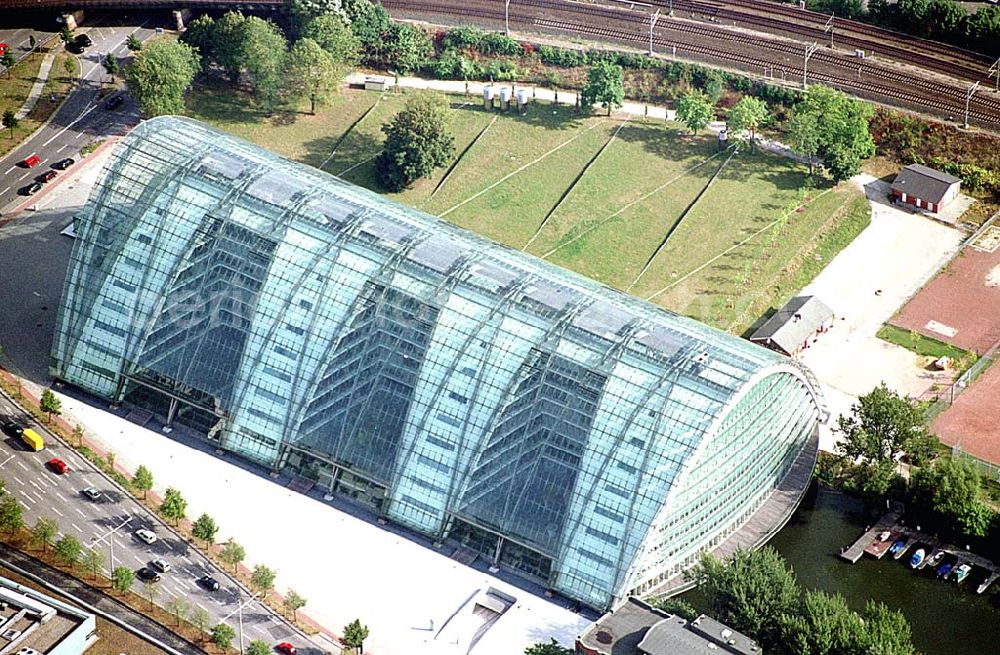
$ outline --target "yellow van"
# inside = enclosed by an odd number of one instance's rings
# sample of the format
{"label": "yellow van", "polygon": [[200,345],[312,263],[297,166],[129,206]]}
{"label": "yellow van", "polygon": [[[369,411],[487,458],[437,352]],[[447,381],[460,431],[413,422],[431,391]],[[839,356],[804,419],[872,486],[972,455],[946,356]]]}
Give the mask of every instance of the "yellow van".
{"label": "yellow van", "polygon": [[43,450],[44,444],[44,440],[37,432],[29,428],[25,428],[21,436],[22,440],[31,450],[38,451]]}

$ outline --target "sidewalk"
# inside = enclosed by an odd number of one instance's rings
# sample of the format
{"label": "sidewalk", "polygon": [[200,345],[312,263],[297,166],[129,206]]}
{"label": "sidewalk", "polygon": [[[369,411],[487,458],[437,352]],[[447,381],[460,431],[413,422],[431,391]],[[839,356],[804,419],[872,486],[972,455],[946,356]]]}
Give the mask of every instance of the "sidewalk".
{"label": "sidewalk", "polygon": [[17,120],[25,118],[34,108],[43,90],[48,78],[53,63],[56,56],[56,50],[51,50],[46,54],[40,67],[38,75],[24,103],[16,115]]}

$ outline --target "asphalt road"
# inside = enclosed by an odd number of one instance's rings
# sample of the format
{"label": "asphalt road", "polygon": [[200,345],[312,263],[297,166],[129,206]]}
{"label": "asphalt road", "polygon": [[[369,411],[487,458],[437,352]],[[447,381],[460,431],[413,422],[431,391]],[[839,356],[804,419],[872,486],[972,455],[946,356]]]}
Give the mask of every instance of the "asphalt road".
{"label": "asphalt road", "polygon": [[[25,419],[25,415],[5,397],[0,397],[0,414],[15,417],[23,424],[30,424],[45,437],[46,447],[38,452],[31,451],[18,440],[4,434],[0,443],[0,479],[4,479],[6,490],[25,505],[24,517],[26,525],[33,525],[41,515],[54,519],[59,525],[60,535],[70,534],[78,538],[85,546],[97,549],[105,556],[105,575],[115,566],[127,566],[137,571],[156,558],[163,558],[172,566],[157,585],[156,603],[165,606],[171,597],[183,597],[191,609],[201,607],[211,614],[210,626],[225,620],[239,633],[238,607],[242,599],[244,641],[262,640],[270,644],[288,640],[299,645],[307,645],[288,625],[267,608],[254,600],[225,573],[191,548],[152,513],[119,489],[85,459],[44,432],[44,427]],[[197,586],[196,579],[208,574],[220,582],[220,590],[212,592]],[[60,476],[45,464],[51,458],[59,458],[69,465],[70,471]],[[149,530],[157,535],[157,541],[149,546],[137,539],[134,532],[139,529]],[[80,491],[92,486],[103,493],[98,501],[90,501]],[[146,594],[143,584],[137,580],[132,587],[137,593]]]}
{"label": "asphalt road", "polygon": [[[107,77],[99,61],[111,51],[123,64],[130,54],[125,44],[128,35],[134,32],[140,40],[145,40],[155,32],[147,27],[111,26],[107,27],[93,27],[77,30],[77,34],[87,33],[94,43],[79,56],[82,66],[82,75],[76,89],[57,111],[50,122],[24,143],[0,160],[0,212],[18,201],[26,201],[22,190],[51,168],[51,164],[66,158],[80,159],[79,150],[92,141],[123,132],[139,122],[139,113],[134,104],[128,99],[115,110],[104,109],[104,98],[99,98],[103,78]],[[22,167],[19,162],[36,153],[43,160],[33,168]],[[53,70],[51,74],[58,75],[64,72]]]}
{"label": "asphalt road", "polygon": [[[15,57],[19,61],[30,54],[31,49],[29,36],[34,35],[37,45],[41,45],[58,34],[54,20],[49,28],[35,29],[31,27],[0,28],[0,42],[6,43],[9,50]],[[0,65],[0,75],[6,71],[6,66]]]}

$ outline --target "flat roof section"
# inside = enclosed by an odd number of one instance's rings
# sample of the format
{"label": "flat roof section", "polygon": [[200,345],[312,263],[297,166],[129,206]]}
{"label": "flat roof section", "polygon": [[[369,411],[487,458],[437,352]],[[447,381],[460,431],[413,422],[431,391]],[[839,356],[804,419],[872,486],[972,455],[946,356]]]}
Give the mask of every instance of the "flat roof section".
{"label": "flat roof section", "polygon": [[13,653],[22,649],[30,649],[44,655],[81,655],[96,639],[95,616],[31,588],[0,576],[0,652]]}

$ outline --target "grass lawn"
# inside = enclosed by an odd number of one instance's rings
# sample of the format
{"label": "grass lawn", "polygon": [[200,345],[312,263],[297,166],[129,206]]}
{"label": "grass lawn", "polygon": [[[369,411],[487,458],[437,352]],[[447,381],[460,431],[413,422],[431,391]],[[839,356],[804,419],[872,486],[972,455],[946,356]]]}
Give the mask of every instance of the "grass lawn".
{"label": "grass lawn", "polygon": [[[79,61],[59,45],[47,81],[35,106],[27,116],[21,119],[18,127],[13,130],[13,139],[9,129],[0,130],[0,156],[16,147],[36,130],[56,110],[71,88],[72,82],[80,72]],[[32,87],[36,80],[45,55],[43,51],[39,50],[26,57],[7,72],[0,76],[0,115],[9,108],[16,113],[24,104]],[[71,76],[66,72],[65,61],[72,61],[73,71]]]}
{"label": "grass lawn", "polygon": [[[707,182],[729,155],[717,153],[714,135],[688,136],[674,124],[577,115],[572,108],[532,104],[527,115],[485,113],[478,100],[450,97],[456,153],[462,153],[484,128],[489,127],[456,164],[445,184],[435,191],[446,169],[391,197],[518,249],[524,248],[548,215],[547,223],[525,250],[612,286],[627,290],[673,226],[677,228],[631,293],[738,334],[770,310],[781,305],[807,283],[868,224],[868,205],[861,193],[849,185],[818,189],[807,188],[806,166],[769,153],[737,153],[706,191]],[[346,90],[315,116],[287,111],[264,118],[223,82],[208,80],[190,94],[187,113],[297,161],[320,167],[351,182],[379,191],[372,159],[382,143],[381,125],[399,111],[407,95]],[[602,154],[580,175],[606,143]]]}
{"label": "grass lawn", "polygon": [[885,324],[879,330],[876,336],[883,340],[903,347],[921,356],[939,358],[945,356],[950,357],[958,371],[962,372],[974,363],[976,358],[973,353],[929,337],[920,334],[916,332]]}

